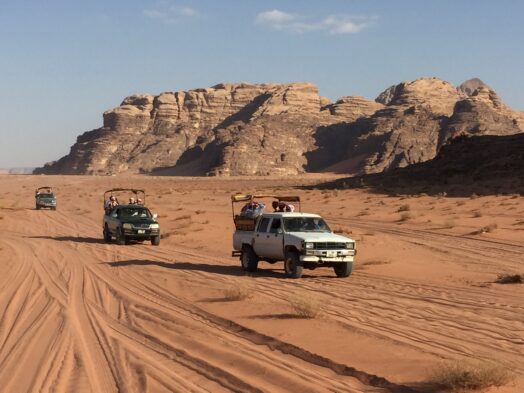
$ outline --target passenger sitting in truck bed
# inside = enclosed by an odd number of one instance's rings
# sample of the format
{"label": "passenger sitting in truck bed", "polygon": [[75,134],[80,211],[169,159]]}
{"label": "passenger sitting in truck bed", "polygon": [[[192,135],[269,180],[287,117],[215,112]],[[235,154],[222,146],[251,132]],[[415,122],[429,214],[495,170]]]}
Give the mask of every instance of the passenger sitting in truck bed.
{"label": "passenger sitting in truck bed", "polygon": [[265,204],[260,202],[252,201],[243,206],[241,210],[240,215],[242,217],[255,218],[262,214],[265,207]]}
{"label": "passenger sitting in truck bed", "polygon": [[115,196],[111,195],[104,205],[104,209],[106,213],[106,214],[110,214],[111,210],[116,206],[119,204],[117,199]]}
{"label": "passenger sitting in truck bed", "polygon": [[291,204],[287,204],[283,202],[279,201],[273,201],[272,206],[275,212],[294,212],[294,206]]}

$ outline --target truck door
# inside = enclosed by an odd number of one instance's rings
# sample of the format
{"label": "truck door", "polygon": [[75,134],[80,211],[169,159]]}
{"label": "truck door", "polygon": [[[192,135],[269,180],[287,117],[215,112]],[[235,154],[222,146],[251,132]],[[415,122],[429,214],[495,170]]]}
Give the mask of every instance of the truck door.
{"label": "truck door", "polygon": [[268,234],[269,226],[271,219],[270,217],[262,217],[259,222],[254,235],[254,239],[253,248],[256,254],[262,257],[266,257],[266,246],[265,239]]}
{"label": "truck door", "polygon": [[257,239],[263,251],[263,253],[258,255],[273,259],[283,259],[283,237],[282,222],[280,217],[274,217],[271,222],[268,226],[265,233],[260,233]]}

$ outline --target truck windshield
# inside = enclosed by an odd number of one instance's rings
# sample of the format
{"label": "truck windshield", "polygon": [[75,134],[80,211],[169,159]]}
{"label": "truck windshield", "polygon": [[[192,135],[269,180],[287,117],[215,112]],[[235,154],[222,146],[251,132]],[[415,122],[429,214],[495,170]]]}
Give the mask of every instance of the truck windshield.
{"label": "truck windshield", "polygon": [[318,217],[288,217],[284,219],[284,227],[287,232],[331,232],[330,228],[322,218]]}
{"label": "truck windshield", "polygon": [[148,209],[141,207],[126,207],[120,209],[120,217],[123,218],[151,218],[151,215]]}
{"label": "truck windshield", "polygon": [[51,193],[39,193],[37,196],[40,198],[54,198],[54,195]]}

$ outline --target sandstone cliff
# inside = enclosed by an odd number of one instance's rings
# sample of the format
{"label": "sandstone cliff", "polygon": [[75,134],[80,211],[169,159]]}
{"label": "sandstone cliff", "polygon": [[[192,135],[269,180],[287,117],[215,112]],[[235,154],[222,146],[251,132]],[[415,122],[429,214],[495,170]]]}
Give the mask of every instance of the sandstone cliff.
{"label": "sandstone cliff", "polygon": [[488,86],[476,80],[467,82],[458,88],[437,78],[422,78],[390,87],[373,102],[357,96],[344,97],[333,103],[319,95],[316,86],[308,83],[274,84],[220,84],[209,88],[149,95],[135,95],[125,98],[119,107],[105,112],[103,127],[81,134],[68,155],[34,172],[52,174],[107,174],[128,172],[174,175],[288,175],[311,171],[335,171],[347,173],[366,173],[379,172],[432,159],[447,140],[466,134],[512,134],[524,130],[524,115],[508,108]]}

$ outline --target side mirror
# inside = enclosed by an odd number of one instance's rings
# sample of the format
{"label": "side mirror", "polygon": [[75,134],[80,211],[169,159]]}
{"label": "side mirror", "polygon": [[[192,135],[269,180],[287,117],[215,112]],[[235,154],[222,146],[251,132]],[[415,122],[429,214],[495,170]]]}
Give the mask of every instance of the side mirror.
{"label": "side mirror", "polygon": [[154,218],[152,219],[156,221],[158,217],[158,214],[155,213],[155,215],[154,213],[152,217]]}
{"label": "side mirror", "polygon": [[283,232],[282,228],[278,228],[277,230],[277,234],[282,234]]}

